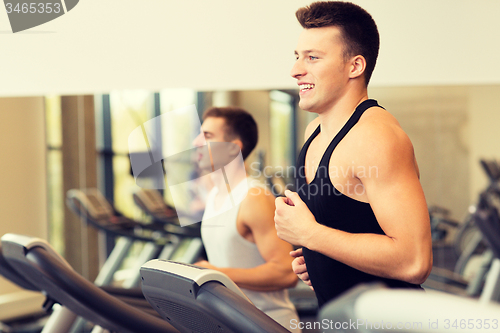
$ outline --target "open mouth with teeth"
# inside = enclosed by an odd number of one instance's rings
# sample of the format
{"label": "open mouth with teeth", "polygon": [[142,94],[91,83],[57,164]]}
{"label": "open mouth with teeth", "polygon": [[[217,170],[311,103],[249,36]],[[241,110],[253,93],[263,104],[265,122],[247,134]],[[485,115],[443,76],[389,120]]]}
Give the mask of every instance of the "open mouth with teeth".
{"label": "open mouth with teeth", "polygon": [[306,91],[310,90],[314,88],[314,84],[301,84],[299,87],[300,91],[303,92],[301,91]]}

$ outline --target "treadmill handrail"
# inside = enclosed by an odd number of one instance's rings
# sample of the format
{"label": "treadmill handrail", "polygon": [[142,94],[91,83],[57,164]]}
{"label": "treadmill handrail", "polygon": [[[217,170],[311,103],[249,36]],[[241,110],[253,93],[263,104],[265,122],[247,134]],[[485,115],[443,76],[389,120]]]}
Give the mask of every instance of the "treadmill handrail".
{"label": "treadmill handrail", "polygon": [[40,290],[30,282],[24,278],[24,276],[18,273],[6,260],[3,255],[3,250],[0,245],[0,275],[17,285],[25,289],[39,292]]}
{"label": "treadmill handrail", "polygon": [[191,280],[201,287],[205,283],[211,281],[219,282],[232,291],[247,301],[253,304],[241,290],[227,275],[222,272],[193,265],[168,260],[158,259],[153,259],[144,264],[142,268],[152,269],[165,272],[169,274],[173,274]]}
{"label": "treadmill handrail", "polygon": [[[54,250],[52,246],[45,240],[37,237],[33,237],[29,236],[16,234],[12,233],[7,233],[2,236],[1,239],[2,244],[8,243],[12,243],[16,246],[22,246],[26,252],[36,247],[41,247],[45,249],[52,256],[58,260],[63,264],[72,269],[68,262],[58,253]],[[14,254],[11,250],[11,247],[5,247],[4,245],[6,255],[8,251],[10,255],[23,256],[24,258],[24,253],[17,250]]]}
{"label": "treadmill handrail", "polygon": [[[134,332],[141,333],[145,331],[162,333],[171,332],[178,332],[172,326],[163,320],[139,310],[110,295],[84,278],[71,268],[68,264],[53,256],[53,251],[47,251],[46,246],[33,246],[29,249],[23,247],[21,243],[5,242],[1,246],[6,250],[5,258],[10,265],[54,301],[59,303],[75,313],[105,328],[127,332]],[[23,255],[14,254],[22,248]],[[15,249],[9,251],[11,247]]]}

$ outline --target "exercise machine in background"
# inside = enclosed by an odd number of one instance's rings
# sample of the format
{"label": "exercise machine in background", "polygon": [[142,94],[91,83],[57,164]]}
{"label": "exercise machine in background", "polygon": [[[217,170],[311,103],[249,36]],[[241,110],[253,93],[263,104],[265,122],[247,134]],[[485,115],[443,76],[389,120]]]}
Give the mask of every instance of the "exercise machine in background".
{"label": "exercise machine in background", "polygon": [[[121,278],[119,286],[125,288],[139,287],[140,277],[140,266],[149,260],[156,258],[170,259],[192,264],[198,260],[203,251],[203,247],[199,228],[179,226],[177,220],[173,217],[161,221],[157,220],[147,223],[128,218],[115,209],[96,188],[88,189],[73,189],[67,192],[67,198],[66,202],[73,212],[91,226],[106,234],[106,238],[115,237],[117,242],[99,272],[94,284],[98,286],[107,286],[113,284],[117,272],[123,267],[126,260],[130,255],[134,246],[142,247],[140,253],[133,258],[133,264],[126,271],[125,278]],[[73,332],[78,332],[82,330],[85,321],[79,319],[73,328]]]}
{"label": "exercise machine in background", "polygon": [[99,285],[109,285],[113,280],[114,274],[122,265],[134,243],[139,242],[143,244],[142,250],[135,260],[135,264],[129,269],[130,274],[121,285],[127,287],[137,287],[140,279],[139,270],[142,264],[154,258],[173,259],[183,262],[192,263],[196,261],[202,252],[202,244],[199,229],[181,227],[173,221],[168,221],[149,223],[140,222],[124,216],[116,210],[98,190],[94,188],[80,190],[74,189],[67,192],[67,204],[72,210],[77,215],[90,225],[109,236],[117,238],[115,246],[99,273],[95,283]]}
{"label": "exercise machine in background", "polygon": [[[453,271],[434,266],[430,276],[424,284],[425,289],[432,289],[446,291],[455,294],[472,297],[478,297],[483,291],[483,287],[486,277],[494,259],[493,251],[486,241],[486,234],[475,224],[475,212],[478,205],[472,205],[464,222],[457,227],[452,247],[454,251],[448,251],[453,257],[453,253],[459,254],[458,259],[455,263]],[[500,179],[500,168],[496,160],[481,160],[480,163],[483,170],[487,176],[489,181],[488,185],[481,193],[479,197],[479,202],[485,198],[494,201],[498,201],[500,197],[500,188],[498,183]],[[449,227],[453,225],[448,219],[445,209],[431,209],[431,225],[434,235],[440,234],[440,230],[444,230],[443,227]],[[434,251],[447,250],[434,244]]]}
{"label": "exercise machine in background", "polygon": [[47,298],[44,307],[49,309],[57,303],[63,306],[56,309],[43,329],[42,333],[56,333],[69,332],[77,315],[82,317],[96,325],[92,331],[93,333],[104,332],[152,332],[173,333],[178,332],[171,325],[156,316],[149,305],[139,293],[123,291],[121,298],[114,296],[85,279],[75,271],[69,265],[47,242],[42,239],[12,234],[2,236],[1,243],[3,257],[11,268],[37,290],[42,291]]}

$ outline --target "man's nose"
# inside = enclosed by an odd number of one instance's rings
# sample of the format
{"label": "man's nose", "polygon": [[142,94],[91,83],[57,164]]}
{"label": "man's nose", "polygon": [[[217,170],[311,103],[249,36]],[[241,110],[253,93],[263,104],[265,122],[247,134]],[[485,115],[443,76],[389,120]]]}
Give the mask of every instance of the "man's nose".
{"label": "man's nose", "polygon": [[200,147],[206,144],[205,138],[203,132],[200,132],[197,137],[193,140],[192,144],[196,147]]}
{"label": "man's nose", "polygon": [[292,67],[290,74],[293,77],[297,79],[298,79],[302,76],[305,75],[305,67],[303,66],[303,62],[299,59],[297,59]]}

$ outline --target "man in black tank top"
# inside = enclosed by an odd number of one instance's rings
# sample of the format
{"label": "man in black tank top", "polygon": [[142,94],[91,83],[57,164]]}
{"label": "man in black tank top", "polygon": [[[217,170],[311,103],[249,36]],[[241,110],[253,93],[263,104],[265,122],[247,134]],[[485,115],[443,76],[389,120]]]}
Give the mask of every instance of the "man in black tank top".
{"label": "man in black tank top", "polygon": [[298,158],[296,192],[286,191],[286,197],[276,198],[275,226],[279,237],[300,247],[290,254],[295,258],[292,266],[296,274],[315,290],[320,306],[359,283],[379,281],[396,288],[419,288],[429,274],[432,266],[432,244],[428,211],[411,142],[394,118],[374,100],[368,99],[367,87],[378,56],[379,36],[375,22],[365,10],[354,4],[334,1],[314,3],[297,11],[296,15],[303,28],[295,53],[297,59],[290,75],[298,80],[300,100],[299,105],[303,110],[319,114],[317,118],[307,126],[305,137],[306,141]]}

